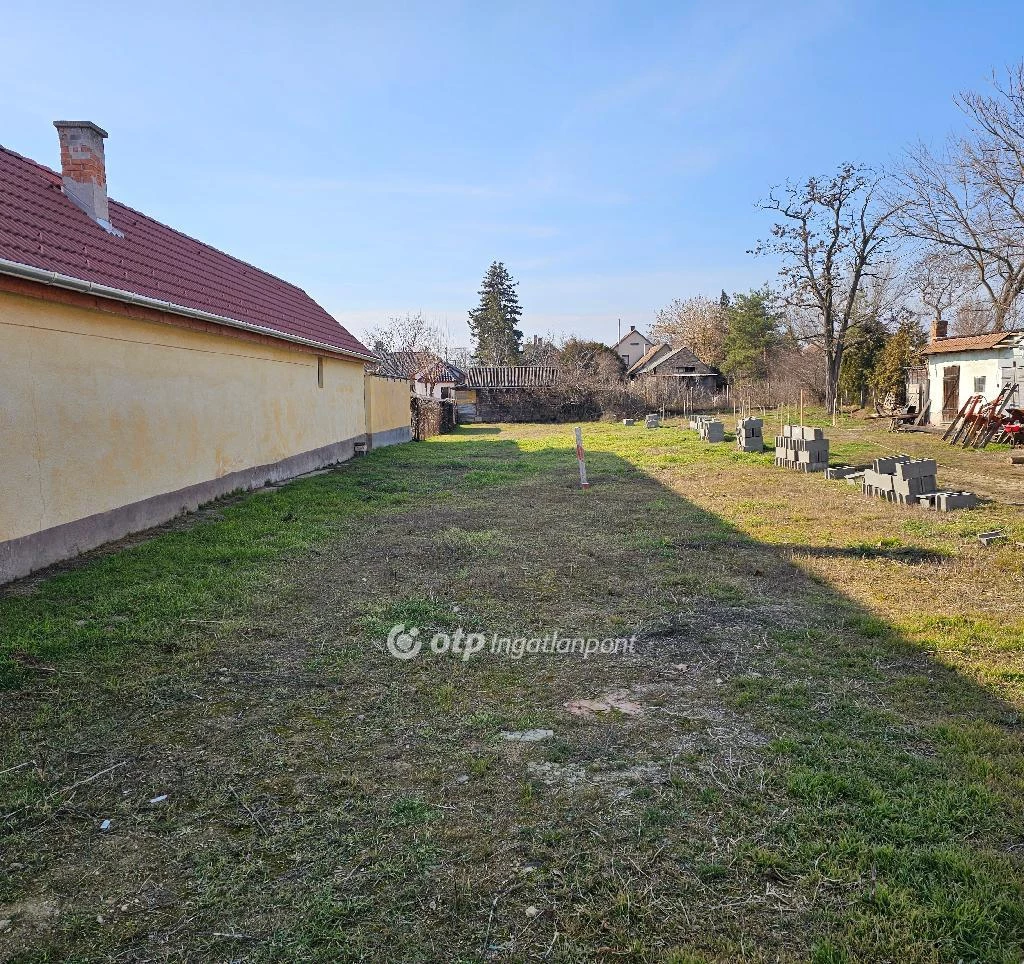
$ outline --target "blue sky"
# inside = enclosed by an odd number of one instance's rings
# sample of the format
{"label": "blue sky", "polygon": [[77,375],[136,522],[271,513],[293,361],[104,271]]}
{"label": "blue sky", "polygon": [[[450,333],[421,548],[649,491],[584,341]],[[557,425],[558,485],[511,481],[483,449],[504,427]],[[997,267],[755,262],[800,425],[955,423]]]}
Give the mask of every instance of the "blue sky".
{"label": "blue sky", "polygon": [[746,253],[769,223],[754,204],[774,182],[829,171],[844,159],[886,164],[917,138],[936,143],[961,122],[951,98],[959,89],[985,86],[992,72],[1024,57],[1024,32],[1017,3],[912,2],[712,3],[320,3],[88,4],[52,0],[44,9],[21,3],[5,9],[0,80],[0,143],[54,167],[58,164],[55,118],[91,119],[106,129],[110,195],[300,285],[356,333],[389,314],[420,310],[450,329],[453,345],[468,344],[464,318],[489,261],[502,259],[519,282],[526,334],[571,332],[613,341],[617,320],[647,328],[658,308],[675,297],[745,289],[771,279],[775,267]]}

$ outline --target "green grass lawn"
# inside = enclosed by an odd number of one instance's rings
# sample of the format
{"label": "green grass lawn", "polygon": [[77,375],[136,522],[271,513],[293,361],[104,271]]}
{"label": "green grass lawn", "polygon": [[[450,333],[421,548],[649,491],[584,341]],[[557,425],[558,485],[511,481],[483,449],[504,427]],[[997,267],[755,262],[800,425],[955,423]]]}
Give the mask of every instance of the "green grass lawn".
{"label": "green grass lawn", "polygon": [[[378,452],[321,476],[219,503],[136,544],[0,590],[0,960],[776,961],[1020,961],[1024,952],[1023,517],[1011,500],[944,516],[866,499],[849,486],[774,468],[771,457],[701,443],[689,430],[585,425],[591,489],[579,490],[571,426],[486,426]],[[420,655],[404,661],[387,654],[386,635],[398,623],[429,636],[458,630],[518,636],[638,637],[632,654]],[[930,436],[894,439],[877,428],[845,422],[835,432],[837,458],[935,450],[953,474],[974,465],[1007,483],[998,454],[972,453],[963,462]],[[975,535],[991,527],[1006,530],[1007,542],[982,548]],[[537,742],[509,741],[503,733],[551,730]]]}

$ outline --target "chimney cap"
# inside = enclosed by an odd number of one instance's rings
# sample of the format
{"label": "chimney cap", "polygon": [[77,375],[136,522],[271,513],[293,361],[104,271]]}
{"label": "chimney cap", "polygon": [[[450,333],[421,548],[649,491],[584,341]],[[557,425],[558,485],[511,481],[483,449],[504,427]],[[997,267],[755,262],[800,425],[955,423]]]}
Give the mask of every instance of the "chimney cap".
{"label": "chimney cap", "polygon": [[55,120],[52,125],[58,130],[67,129],[82,129],[80,128],[90,129],[103,138],[107,138],[109,136],[107,132],[96,124],[90,121]]}

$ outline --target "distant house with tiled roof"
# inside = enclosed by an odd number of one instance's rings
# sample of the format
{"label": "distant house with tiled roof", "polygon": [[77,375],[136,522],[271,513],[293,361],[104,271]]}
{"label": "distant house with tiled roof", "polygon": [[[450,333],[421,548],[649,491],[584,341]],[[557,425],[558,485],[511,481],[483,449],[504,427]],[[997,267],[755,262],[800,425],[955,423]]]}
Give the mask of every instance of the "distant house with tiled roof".
{"label": "distant house with tiled roof", "polygon": [[91,122],[58,122],[61,173],[0,147],[0,582],[167,519],[214,497],[291,476],[350,457],[359,446],[409,438],[408,394],[385,383],[364,383],[369,350],[302,289],[186,235],[108,197],[103,130]]}
{"label": "distant house with tiled roof", "polygon": [[671,380],[695,394],[704,393],[712,395],[724,388],[725,380],[719,371],[705,364],[688,347],[657,346],[665,351],[652,351],[648,360],[636,366],[631,376],[636,379],[654,378]]}
{"label": "distant house with tiled roof", "polygon": [[972,395],[982,395],[987,400],[993,400],[1005,386],[1018,385],[1014,402],[1018,406],[1024,405],[1024,334],[1017,332],[1002,332],[947,338],[945,324],[933,323],[930,342],[922,351],[924,363],[921,379],[911,372],[911,403],[927,411],[926,424],[945,425],[955,418],[961,407]]}
{"label": "distant house with tiled roof", "polygon": [[374,351],[375,365],[374,370],[385,376],[406,379],[410,384],[411,390],[417,395],[445,400],[454,397],[455,387],[463,383],[465,376],[462,371],[433,352],[424,350],[391,352],[377,347]]}
{"label": "distant house with tiled roof", "polygon": [[622,360],[627,370],[635,364],[656,343],[635,328],[632,324],[629,331],[620,337],[617,343],[613,346],[613,350]]}
{"label": "distant house with tiled roof", "polygon": [[653,346],[626,370],[625,374],[627,378],[631,378],[635,376],[649,364],[672,350],[671,346],[666,343],[660,343]]}

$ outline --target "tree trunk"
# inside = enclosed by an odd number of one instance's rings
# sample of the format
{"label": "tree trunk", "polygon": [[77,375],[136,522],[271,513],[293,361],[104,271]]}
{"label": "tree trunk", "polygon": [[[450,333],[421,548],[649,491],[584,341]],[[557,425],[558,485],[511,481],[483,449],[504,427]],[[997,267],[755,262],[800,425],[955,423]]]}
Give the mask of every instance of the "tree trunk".
{"label": "tree trunk", "polygon": [[826,365],[825,396],[824,400],[826,411],[830,416],[834,411],[838,392],[839,376],[842,359],[842,352],[834,350],[826,355]]}

